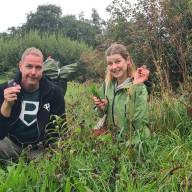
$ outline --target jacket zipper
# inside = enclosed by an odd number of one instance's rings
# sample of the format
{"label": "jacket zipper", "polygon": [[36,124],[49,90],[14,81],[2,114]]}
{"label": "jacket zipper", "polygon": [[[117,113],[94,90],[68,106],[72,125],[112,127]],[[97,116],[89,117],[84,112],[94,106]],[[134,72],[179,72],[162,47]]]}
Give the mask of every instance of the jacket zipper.
{"label": "jacket zipper", "polygon": [[116,90],[115,92],[115,88],[114,86],[114,91],[112,103],[112,120],[115,127],[117,125],[115,125],[114,112],[114,108],[115,100]]}

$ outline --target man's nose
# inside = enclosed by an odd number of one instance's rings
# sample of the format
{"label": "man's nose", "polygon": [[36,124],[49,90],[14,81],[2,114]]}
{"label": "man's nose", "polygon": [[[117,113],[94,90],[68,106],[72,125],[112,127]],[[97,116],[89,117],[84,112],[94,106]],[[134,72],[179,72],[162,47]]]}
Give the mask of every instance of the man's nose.
{"label": "man's nose", "polygon": [[31,72],[32,74],[36,74],[36,69],[37,68],[33,67]]}

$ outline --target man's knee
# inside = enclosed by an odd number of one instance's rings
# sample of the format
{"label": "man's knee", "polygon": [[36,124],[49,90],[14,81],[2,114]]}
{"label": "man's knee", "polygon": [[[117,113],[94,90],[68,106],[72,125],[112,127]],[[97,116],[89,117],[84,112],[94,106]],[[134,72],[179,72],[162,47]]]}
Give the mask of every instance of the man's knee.
{"label": "man's knee", "polygon": [[0,140],[0,158],[1,160],[16,159],[19,157],[20,151],[20,147],[15,144],[7,137],[3,138],[5,139]]}

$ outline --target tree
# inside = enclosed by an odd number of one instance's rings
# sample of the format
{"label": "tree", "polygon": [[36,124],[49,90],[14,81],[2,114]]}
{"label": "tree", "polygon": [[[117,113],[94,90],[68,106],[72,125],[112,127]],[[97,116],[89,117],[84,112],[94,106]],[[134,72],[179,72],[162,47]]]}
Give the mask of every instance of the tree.
{"label": "tree", "polygon": [[98,28],[98,27],[93,26],[90,21],[85,19],[79,20],[78,21],[74,15],[69,15],[67,16],[63,16],[61,20],[61,30],[63,34],[73,40],[83,41],[87,43],[89,45],[94,47],[97,43],[96,36],[100,31]]}
{"label": "tree", "polygon": [[101,32],[101,30],[105,24],[105,21],[101,19],[101,18],[98,13],[97,10],[93,8],[92,10],[91,19],[92,17],[91,22],[91,24],[97,28],[98,28],[99,32]]}
{"label": "tree", "polygon": [[41,32],[56,32],[59,30],[60,26],[60,20],[62,15],[62,11],[61,8],[55,5],[54,5],[48,4],[50,5],[42,5],[38,6],[37,10],[35,13],[31,13],[27,15],[27,21],[25,25],[23,25],[23,29],[28,31],[33,30],[38,30]]}
{"label": "tree", "polygon": [[107,13],[108,11],[110,15],[110,18],[107,23],[106,36],[115,41],[120,42],[128,42],[129,40],[128,34],[129,32],[129,24],[130,16],[132,11],[131,9],[131,5],[128,0],[114,0],[111,5],[109,5],[106,9]]}
{"label": "tree", "polygon": [[121,0],[114,0],[110,6],[108,6],[107,10],[111,15],[110,19],[107,24],[107,30],[105,34],[107,41],[116,41],[127,45],[134,59],[139,65],[143,64],[147,64],[150,68],[156,72],[155,74],[159,88],[163,91],[168,88],[171,90],[171,88],[177,88],[181,82],[188,82],[189,77],[192,73],[192,59],[191,54],[192,48],[191,43],[192,32],[191,34],[192,26],[192,0],[168,0],[170,1],[162,0],[138,0],[135,9],[130,8],[127,0],[119,1]]}

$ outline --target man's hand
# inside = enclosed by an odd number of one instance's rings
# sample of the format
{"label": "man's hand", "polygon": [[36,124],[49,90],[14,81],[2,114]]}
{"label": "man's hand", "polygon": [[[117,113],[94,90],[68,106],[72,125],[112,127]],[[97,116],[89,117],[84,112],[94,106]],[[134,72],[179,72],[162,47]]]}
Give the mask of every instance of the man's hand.
{"label": "man's hand", "polygon": [[5,116],[6,117],[10,117],[12,107],[14,103],[17,99],[17,94],[20,93],[21,87],[20,85],[16,84],[14,85],[16,86],[9,87],[4,90],[4,101],[1,107],[1,114]]}
{"label": "man's hand", "polygon": [[144,65],[140,67],[139,67],[134,74],[134,77],[133,84],[138,84],[143,83],[148,80],[150,71],[147,69],[145,65]]}
{"label": "man's hand", "polygon": [[17,94],[20,93],[21,87],[20,85],[16,84],[15,86],[9,87],[4,90],[4,101],[10,106],[12,106],[13,105],[15,100],[17,100]]}
{"label": "man's hand", "polygon": [[94,96],[93,99],[95,104],[100,111],[104,111],[104,110],[108,104],[108,100],[106,99],[101,99]]}

